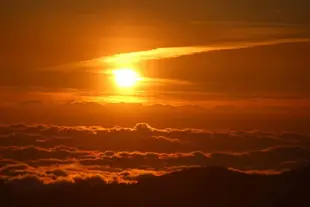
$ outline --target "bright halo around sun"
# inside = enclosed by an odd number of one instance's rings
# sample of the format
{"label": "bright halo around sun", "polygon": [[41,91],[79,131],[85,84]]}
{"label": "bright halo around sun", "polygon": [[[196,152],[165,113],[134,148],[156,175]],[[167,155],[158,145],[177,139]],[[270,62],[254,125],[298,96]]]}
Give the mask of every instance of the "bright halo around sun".
{"label": "bright halo around sun", "polygon": [[117,69],[112,71],[112,73],[114,76],[115,83],[116,83],[118,87],[123,88],[130,88],[134,87],[141,78],[139,74],[134,70],[129,68],[120,68],[122,69]]}

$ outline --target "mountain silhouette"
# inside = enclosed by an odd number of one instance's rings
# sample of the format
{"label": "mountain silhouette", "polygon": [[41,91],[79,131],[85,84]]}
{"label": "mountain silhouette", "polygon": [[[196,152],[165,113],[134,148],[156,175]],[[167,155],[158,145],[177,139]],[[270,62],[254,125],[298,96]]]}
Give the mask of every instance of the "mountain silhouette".
{"label": "mountain silhouette", "polygon": [[18,186],[10,187],[10,183],[2,184],[1,195],[1,203],[5,206],[29,206],[33,207],[38,206],[102,206],[106,205],[119,206],[211,206],[219,207],[224,206],[253,206],[257,207],[274,206],[310,206],[309,196],[310,180],[310,167],[286,172],[276,175],[247,174],[220,167],[207,167],[205,168],[193,168],[160,176],[144,176],[140,178],[137,184],[107,184],[100,180],[86,180],[73,183],[63,183],[46,185],[36,188],[29,188],[29,191],[18,191]]}

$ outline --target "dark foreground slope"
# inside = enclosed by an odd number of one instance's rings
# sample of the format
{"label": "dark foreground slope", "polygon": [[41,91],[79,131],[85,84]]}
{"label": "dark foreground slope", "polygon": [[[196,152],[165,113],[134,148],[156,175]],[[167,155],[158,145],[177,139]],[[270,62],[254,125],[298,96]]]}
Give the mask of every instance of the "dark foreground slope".
{"label": "dark foreground slope", "polygon": [[[8,184],[2,184],[0,206],[29,206],[33,207],[40,206],[73,206],[77,207],[82,206],[168,206],[264,206],[310,206],[310,167],[299,170],[284,173],[280,175],[249,175],[228,170],[224,168],[213,167],[209,168],[200,168],[190,169],[158,177],[143,177],[138,184],[124,185],[126,184],[105,184],[99,180],[89,180],[77,182],[73,184],[64,183],[60,184],[46,185],[34,188],[30,185],[28,189],[21,191],[16,191],[19,186],[11,186]],[[28,187],[23,184],[23,188]]]}

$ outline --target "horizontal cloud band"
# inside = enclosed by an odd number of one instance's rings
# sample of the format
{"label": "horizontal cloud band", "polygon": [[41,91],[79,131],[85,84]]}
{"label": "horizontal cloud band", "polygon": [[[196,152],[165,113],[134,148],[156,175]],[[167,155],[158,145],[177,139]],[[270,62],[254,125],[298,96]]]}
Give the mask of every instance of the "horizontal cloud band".
{"label": "horizontal cloud band", "polygon": [[160,175],[186,168],[215,165],[227,167],[248,172],[254,172],[275,173],[307,165],[310,160],[310,144],[308,135],[283,133],[279,134],[258,131],[246,132],[237,132],[231,131],[213,132],[201,129],[157,129],[145,124],[138,124],[132,128],[117,127],[113,128],[103,128],[98,126],[88,127],[74,127],[18,124],[20,125],[4,125],[0,127],[0,177],[9,180],[23,179],[33,176],[45,183],[51,183],[65,180],[71,182],[75,179],[97,176],[108,182],[131,182],[144,175]]}

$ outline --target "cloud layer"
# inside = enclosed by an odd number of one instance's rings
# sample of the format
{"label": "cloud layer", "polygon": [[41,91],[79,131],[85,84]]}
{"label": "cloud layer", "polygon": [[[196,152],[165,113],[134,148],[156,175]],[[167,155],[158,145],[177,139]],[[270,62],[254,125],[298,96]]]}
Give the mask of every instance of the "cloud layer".
{"label": "cloud layer", "polygon": [[132,182],[144,175],[160,175],[186,168],[218,165],[248,172],[276,173],[308,165],[310,160],[310,139],[308,135],[285,133],[280,134],[257,131],[248,132],[232,131],[213,132],[200,129],[156,129],[147,124],[141,123],[132,128],[117,127],[113,128],[103,128],[98,126],[88,127],[76,127],[33,125],[4,125],[0,127],[0,177],[11,181],[35,178],[44,183],[53,183],[62,181],[74,183],[76,179],[87,179],[91,177],[97,177],[107,182]]}

